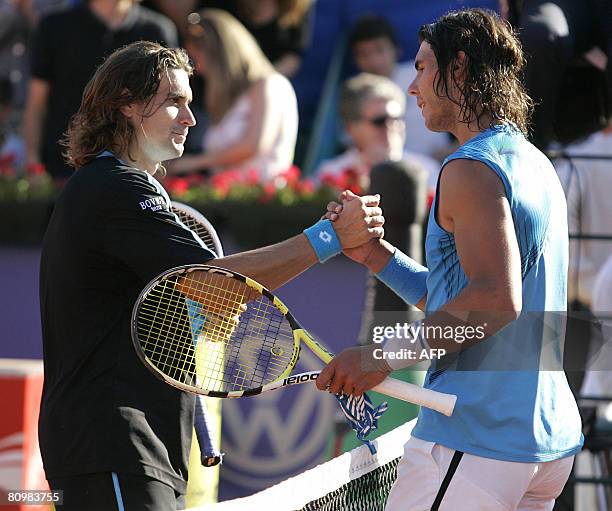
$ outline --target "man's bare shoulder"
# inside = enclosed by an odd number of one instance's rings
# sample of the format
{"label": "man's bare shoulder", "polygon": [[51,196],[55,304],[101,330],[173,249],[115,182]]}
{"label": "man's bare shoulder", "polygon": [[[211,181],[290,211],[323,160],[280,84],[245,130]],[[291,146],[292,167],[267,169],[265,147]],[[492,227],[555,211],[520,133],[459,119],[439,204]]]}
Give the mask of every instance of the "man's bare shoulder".
{"label": "man's bare shoulder", "polygon": [[477,199],[485,197],[498,197],[501,195],[505,196],[505,189],[502,180],[492,168],[481,161],[461,158],[450,161],[444,166],[440,180],[440,192],[450,197],[454,197],[458,200]]}
{"label": "man's bare shoulder", "polygon": [[477,160],[463,159],[457,159],[451,161],[444,166],[440,180],[439,195],[438,221],[442,227],[448,231],[454,232],[457,221],[473,222],[477,219],[483,220],[487,218],[494,221],[500,221],[500,211],[508,211],[507,197],[503,182],[491,167]]}

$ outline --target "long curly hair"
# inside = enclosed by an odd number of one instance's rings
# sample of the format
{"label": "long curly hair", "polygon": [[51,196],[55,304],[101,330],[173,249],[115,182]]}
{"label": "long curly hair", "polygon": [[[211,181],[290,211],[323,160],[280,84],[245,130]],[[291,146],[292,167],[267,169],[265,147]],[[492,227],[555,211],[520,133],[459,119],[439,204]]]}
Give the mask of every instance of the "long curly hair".
{"label": "long curly hair", "polygon": [[135,102],[141,102],[148,107],[156,94],[161,81],[169,69],[181,69],[192,75],[192,67],[186,52],[182,48],[170,49],[153,42],[139,41],[121,48],[109,56],[97,70],[85,88],[79,110],[72,118],[67,131],[61,143],[66,147],[64,154],[67,162],[75,168],[79,168],[96,158],[99,153],[107,149],[117,154],[127,153],[132,158],[130,151],[135,137],[134,129],[122,112],[121,108]]}
{"label": "long curly hair", "polygon": [[[434,81],[434,91],[440,97],[447,97],[460,107],[460,121],[466,123],[476,122],[478,129],[484,129],[483,117],[490,117],[490,125],[505,122],[512,123],[525,134],[528,134],[530,114],[533,108],[533,103],[520,80],[525,61],[521,45],[511,26],[492,11],[484,9],[466,9],[448,13],[432,23],[424,25],[419,29],[419,40],[430,45],[437,59],[438,73]],[[458,80],[456,70],[461,68],[458,55],[461,50],[466,54],[463,78]],[[450,88],[459,90],[459,99],[449,92]]]}

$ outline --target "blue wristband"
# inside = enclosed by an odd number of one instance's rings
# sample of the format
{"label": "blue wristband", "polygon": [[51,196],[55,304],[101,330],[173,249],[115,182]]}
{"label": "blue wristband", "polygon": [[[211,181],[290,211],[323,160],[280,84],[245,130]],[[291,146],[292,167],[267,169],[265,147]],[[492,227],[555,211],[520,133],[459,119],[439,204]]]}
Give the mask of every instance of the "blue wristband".
{"label": "blue wristband", "polygon": [[341,244],[330,220],[325,219],[320,221],[303,231],[314,250],[320,262],[324,262],[342,252]]}
{"label": "blue wristband", "polygon": [[412,259],[396,248],[392,257],[383,270],[376,274],[377,278],[384,283],[403,299],[407,303],[414,305],[418,303],[425,295],[427,291],[426,281],[429,273],[428,269]]}

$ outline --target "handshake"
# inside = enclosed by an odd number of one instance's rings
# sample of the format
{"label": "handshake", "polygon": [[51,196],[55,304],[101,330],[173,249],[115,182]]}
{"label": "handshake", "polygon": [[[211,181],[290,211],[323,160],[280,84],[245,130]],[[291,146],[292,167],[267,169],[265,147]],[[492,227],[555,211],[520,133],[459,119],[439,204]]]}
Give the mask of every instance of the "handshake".
{"label": "handshake", "polygon": [[[382,240],[384,233],[383,225],[385,221],[380,206],[380,195],[368,195],[360,197],[347,190],[340,195],[337,202],[329,202],[325,213],[319,222],[304,231],[319,260],[324,261],[342,252],[348,257],[372,270],[377,271],[373,263],[381,261],[382,267],[388,261],[390,252],[384,248],[388,244]],[[240,318],[247,309],[247,304],[257,299],[256,293],[246,285],[213,272],[194,271],[176,281],[176,289],[187,301],[192,341],[196,348],[196,359],[206,359],[200,353],[208,343],[223,344],[233,337],[240,322]]]}
{"label": "handshake", "polygon": [[[340,252],[355,261],[369,267],[375,262],[375,256],[378,252],[384,236],[384,230],[383,226],[385,222],[380,205],[380,195],[374,195],[358,196],[347,190],[340,194],[338,201],[328,203],[326,210],[319,223],[304,231],[321,263]],[[329,229],[330,221],[334,229]]]}

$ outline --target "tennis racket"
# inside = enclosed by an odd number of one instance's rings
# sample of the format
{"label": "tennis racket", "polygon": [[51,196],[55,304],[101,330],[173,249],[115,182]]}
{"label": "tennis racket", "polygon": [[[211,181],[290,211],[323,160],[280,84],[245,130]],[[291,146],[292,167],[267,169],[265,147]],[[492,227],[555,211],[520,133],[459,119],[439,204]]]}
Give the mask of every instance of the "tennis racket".
{"label": "tennis racket", "polygon": [[[320,371],[291,374],[298,360],[301,348],[305,345],[324,363],[328,363],[334,356],[311,337],[298,323],[281,300],[252,279],[228,270],[207,265],[188,265],[166,271],[149,283],[140,295],[134,307],[132,317],[132,339],[139,357],[146,367],[165,382],[185,391],[221,398],[232,398],[255,395],[278,388],[314,381]],[[388,377],[372,390],[406,401],[433,409],[448,416],[452,413],[457,396],[437,392]]]}
{"label": "tennis racket", "polygon": [[187,205],[177,201],[172,201],[171,206],[172,212],[175,213],[183,225],[196,234],[206,247],[210,250],[219,258],[224,256],[224,254],[220,239],[211,223],[197,210]]}
{"label": "tennis racket", "polygon": [[[224,254],[220,239],[211,223],[197,210],[187,205],[177,201],[172,201],[171,206],[172,211],[178,218],[182,224],[190,230],[203,245],[214,253],[216,257],[223,257]],[[213,434],[214,427],[211,423],[204,396],[197,394],[194,413],[194,427],[200,448],[202,465],[210,467],[222,463],[223,455],[216,446],[218,445]]]}

